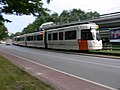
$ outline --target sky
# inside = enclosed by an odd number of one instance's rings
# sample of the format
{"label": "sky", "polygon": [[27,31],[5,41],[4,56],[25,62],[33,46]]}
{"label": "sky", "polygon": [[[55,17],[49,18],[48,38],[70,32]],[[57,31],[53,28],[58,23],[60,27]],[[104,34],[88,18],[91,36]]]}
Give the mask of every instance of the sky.
{"label": "sky", "polygon": [[[62,13],[63,10],[71,10],[75,8],[78,9],[84,10],[85,12],[94,11],[92,12],[96,11],[101,14],[105,14],[109,13],[118,12],[120,11],[120,0],[52,0],[49,5],[48,3],[47,5],[46,0],[42,0],[44,3],[43,7],[45,7],[51,10],[51,13],[55,12],[59,14]],[[4,18],[6,18],[12,21],[11,23],[5,23],[6,28],[7,27],[9,32],[12,33],[21,32],[23,29],[24,28],[35,20],[35,17],[31,16],[33,15],[29,16],[24,15],[22,16],[8,15],[4,15],[3,14]]]}

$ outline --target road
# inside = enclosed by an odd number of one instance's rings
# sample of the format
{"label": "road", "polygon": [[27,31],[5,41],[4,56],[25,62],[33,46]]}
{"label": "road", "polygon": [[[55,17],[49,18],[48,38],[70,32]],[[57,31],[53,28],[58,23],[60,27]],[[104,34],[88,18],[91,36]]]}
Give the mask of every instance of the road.
{"label": "road", "polygon": [[105,58],[101,57],[96,57],[84,55],[82,55],[68,54],[54,51],[39,49],[32,48],[20,47],[11,45],[7,46],[3,45],[0,45],[0,50],[16,55],[21,57],[26,58],[35,62],[51,67],[61,71],[64,72],[71,74],[75,76],[87,79],[95,82],[109,86],[117,89],[120,88],[120,60],[118,59]]}

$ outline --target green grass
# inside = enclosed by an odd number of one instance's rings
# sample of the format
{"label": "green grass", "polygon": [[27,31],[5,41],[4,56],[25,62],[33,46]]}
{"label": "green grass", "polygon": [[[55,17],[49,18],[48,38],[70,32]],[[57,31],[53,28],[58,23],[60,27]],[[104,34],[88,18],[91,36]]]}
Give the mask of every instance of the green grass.
{"label": "green grass", "polygon": [[119,53],[120,55],[120,51],[112,50],[101,50],[99,51],[95,51],[97,52],[101,52],[112,53]]}
{"label": "green grass", "polygon": [[93,53],[106,55],[119,56],[120,56],[120,51],[118,50],[100,50],[98,51],[89,51],[89,53]]}
{"label": "green grass", "polygon": [[52,86],[46,84],[43,82],[39,80],[34,77],[30,76],[29,74],[22,70],[17,67],[11,63],[6,59],[4,57],[0,56],[0,90],[55,90],[55,89],[51,87]]}
{"label": "green grass", "polygon": [[114,46],[111,48],[120,50],[120,46]]}

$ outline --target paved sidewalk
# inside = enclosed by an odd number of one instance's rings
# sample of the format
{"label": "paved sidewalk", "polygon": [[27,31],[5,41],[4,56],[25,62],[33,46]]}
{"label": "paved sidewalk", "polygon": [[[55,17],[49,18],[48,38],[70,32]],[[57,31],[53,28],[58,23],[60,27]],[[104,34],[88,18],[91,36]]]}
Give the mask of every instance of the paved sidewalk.
{"label": "paved sidewalk", "polygon": [[33,62],[32,62],[27,59],[17,56],[10,55],[1,51],[0,50],[0,54],[6,57],[7,58],[13,63],[17,66],[26,71],[30,74],[36,77],[41,80],[42,80],[56,88],[56,90],[115,90],[115,89],[108,87],[104,87],[101,85],[96,84],[85,80],[79,78],[79,80],[77,77],[73,77],[65,73],[57,71],[58,70],[53,70],[53,69],[43,65]]}

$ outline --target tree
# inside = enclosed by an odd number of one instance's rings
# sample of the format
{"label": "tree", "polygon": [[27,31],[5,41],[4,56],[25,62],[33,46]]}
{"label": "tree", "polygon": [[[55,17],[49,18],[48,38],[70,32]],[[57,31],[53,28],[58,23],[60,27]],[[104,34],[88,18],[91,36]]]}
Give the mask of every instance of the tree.
{"label": "tree", "polygon": [[57,13],[53,13],[52,15],[51,13],[52,21],[53,22],[57,24],[59,21],[59,15]]}
{"label": "tree", "polygon": [[70,14],[70,21],[78,21],[82,20],[83,16],[85,13],[85,12],[80,9],[73,9],[69,12]]}
{"label": "tree", "polygon": [[44,17],[37,17],[35,21],[31,24],[30,24],[26,27],[23,29],[21,34],[24,34],[34,32],[38,30],[40,25],[45,22],[46,22]]}
{"label": "tree", "polygon": [[39,30],[40,25],[46,22],[53,22],[57,23],[59,18],[57,13],[54,13],[50,15],[48,14],[45,16],[37,17],[33,23],[31,24],[30,24],[22,30],[22,34],[24,34],[34,32]]}
{"label": "tree", "polygon": [[12,36],[17,36],[22,35],[22,32],[17,32]]}
{"label": "tree", "polygon": [[[45,11],[46,9],[42,7],[43,5],[42,1],[40,0],[0,0],[0,10],[1,12],[0,13],[10,14],[23,15],[23,14],[28,15],[33,14],[34,15],[41,14],[45,14],[46,12]],[[47,2],[50,2],[50,0],[47,0]]]}
{"label": "tree", "polygon": [[60,22],[63,23],[72,22],[76,21],[80,21],[96,18],[94,17],[98,17],[101,15],[99,13],[95,12],[85,12],[80,9],[73,9],[71,10],[67,11],[69,10],[65,10],[60,14],[59,19],[60,17]]}
{"label": "tree", "polygon": [[96,12],[90,12],[92,11],[86,13],[86,18],[93,19],[100,16],[100,14],[95,11]]}
{"label": "tree", "polygon": [[8,31],[6,27],[4,25],[2,21],[0,21],[1,22],[0,27],[0,40],[2,40],[8,36]]}
{"label": "tree", "polygon": [[[4,21],[8,22],[12,22],[10,20],[6,19],[4,19],[2,15],[4,12],[4,14],[8,14],[23,15],[29,15],[33,14],[35,16],[42,16],[48,14],[45,12],[49,10],[47,8],[43,8],[43,4],[42,0],[0,0],[0,39],[3,39],[4,36],[5,38],[7,33],[4,33],[5,28],[6,28],[2,22],[6,22]],[[48,4],[50,1],[50,0],[46,0]],[[21,33],[16,33],[19,34]],[[30,25],[29,27],[31,27]]]}
{"label": "tree", "polygon": [[68,11],[69,10],[65,10],[59,15],[56,13],[50,14],[52,15],[48,14],[44,15],[46,16],[38,16],[35,21],[31,24],[30,24],[22,30],[21,34],[24,34],[34,32],[39,30],[39,28],[41,25],[42,24],[46,22],[53,22],[57,24],[60,24],[72,22],[85,20],[90,19],[97,17],[99,17],[99,13],[95,12],[85,12],[80,9],[75,9]]}
{"label": "tree", "polygon": [[[37,16],[41,15],[39,16],[44,15],[46,15],[46,11],[48,11],[48,9],[47,8],[43,8],[43,2],[40,0],[0,0],[0,17],[4,18],[2,16],[3,12],[4,14],[8,14],[23,15],[28,15],[33,14],[34,16],[39,15]],[[4,21],[10,21],[7,19],[1,19]],[[50,1],[51,0],[47,0],[48,4]]]}
{"label": "tree", "polygon": [[68,14],[70,14],[69,11],[65,10],[60,14],[59,19],[60,19],[60,23],[64,23],[62,22],[67,23],[69,20],[70,15]]}

